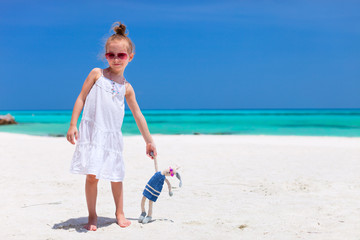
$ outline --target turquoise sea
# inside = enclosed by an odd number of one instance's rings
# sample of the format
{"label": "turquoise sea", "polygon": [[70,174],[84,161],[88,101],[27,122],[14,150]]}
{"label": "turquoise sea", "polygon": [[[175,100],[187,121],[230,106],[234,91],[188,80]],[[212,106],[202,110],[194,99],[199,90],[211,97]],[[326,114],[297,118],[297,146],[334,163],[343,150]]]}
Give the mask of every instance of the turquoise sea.
{"label": "turquoise sea", "polygon": [[[360,137],[360,109],[348,109],[334,110],[325,109],[321,110],[144,110],[142,111],[147,121],[151,134],[216,134],[227,135],[231,134],[240,135],[298,135],[321,136],[337,136]],[[0,111],[0,116],[9,113],[14,116],[18,124],[16,125],[4,125],[0,126],[0,132],[5,132],[20,133],[34,135],[59,136],[65,136],[67,132],[71,118],[72,110],[51,110],[47,111]],[[129,109],[125,114],[124,123],[122,129],[124,135],[136,135],[140,133]],[[80,123],[81,115],[78,123]]]}

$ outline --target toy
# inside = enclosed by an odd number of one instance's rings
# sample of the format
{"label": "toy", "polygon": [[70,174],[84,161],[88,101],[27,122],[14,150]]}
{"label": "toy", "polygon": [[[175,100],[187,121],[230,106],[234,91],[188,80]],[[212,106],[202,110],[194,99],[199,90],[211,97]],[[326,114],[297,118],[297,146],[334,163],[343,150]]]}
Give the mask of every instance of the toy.
{"label": "toy", "polygon": [[[153,202],[156,202],[157,199],[160,194],[163,187],[164,182],[166,182],[168,186],[169,191],[169,195],[172,196],[173,194],[171,190],[171,185],[166,176],[170,176],[172,177],[175,175],[179,180],[180,181],[179,186],[180,188],[182,186],[182,182],[180,174],[177,171],[179,168],[174,169],[170,167],[168,169],[164,169],[162,172],[158,171],[157,161],[155,156],[151,153],[152,158],[153,156],[155,167],[155,173],[152,177],[148,182],[143,192],[143,195],[141,203],[141,214],[138,220],[139,223],[141,223],[145,224],[151,221],[152,217],[152,212]],[[145,202],[147,198],[149,201],[149,207],[147,217],[146,215],[145,206]]]}

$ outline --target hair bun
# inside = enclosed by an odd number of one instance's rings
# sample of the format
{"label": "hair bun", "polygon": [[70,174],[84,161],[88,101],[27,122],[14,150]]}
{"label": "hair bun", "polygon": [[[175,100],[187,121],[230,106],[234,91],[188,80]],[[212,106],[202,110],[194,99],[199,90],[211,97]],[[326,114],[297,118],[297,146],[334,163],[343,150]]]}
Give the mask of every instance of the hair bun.
{"label": "hair bun", "polygon": [[129,54],[131,53],[135,53],[135,45],[127,35],[129,34],[127,33],[126,32],[126,26],[120,22],[115,22],[111,27],[112,29],[115,33],[110,36],[107,40],[105,46],[105,51],[107,51],[107,49],[109,42],[116,40],[123,40],[127,41],[128,45],[128,49],[127,50]]}
{"label": "hair bun", "polygon": [[127,36],[128,34],[129,33],[125,33],[126,29],[126,26],[120,22],[117,22],[113,28],[113,29],[116,35],[117,34],[123,36]]}

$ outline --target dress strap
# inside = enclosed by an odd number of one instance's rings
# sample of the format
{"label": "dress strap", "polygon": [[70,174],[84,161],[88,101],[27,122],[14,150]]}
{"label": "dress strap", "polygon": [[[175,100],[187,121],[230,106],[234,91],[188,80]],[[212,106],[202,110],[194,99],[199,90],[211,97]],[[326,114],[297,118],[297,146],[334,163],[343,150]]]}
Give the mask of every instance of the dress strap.
{"label": "dress strap", "polygon": [[102,75],[100,76],[104,76],[103,73],[104,69],[101,69],[101,70]]}

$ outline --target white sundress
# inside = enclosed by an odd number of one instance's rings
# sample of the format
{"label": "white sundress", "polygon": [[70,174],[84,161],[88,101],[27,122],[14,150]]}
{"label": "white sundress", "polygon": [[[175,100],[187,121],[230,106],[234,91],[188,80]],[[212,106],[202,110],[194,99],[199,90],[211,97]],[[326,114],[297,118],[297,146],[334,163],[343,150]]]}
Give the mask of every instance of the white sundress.
{"label": "white sundress", "polygon": [[79,128],[79,134],[71,164],[70,172],[78,174],[90,174],[95,175],[97,179],[105,179],[114,182],[119,182],[123,181],[125,173],[125,168],[123,156],[123,139],[121,129],[124,116],[124,106],[125,84],[115,83],[115,91],[120,92],[113,96],[112,89],[112,81],[102,75],[95,83],[88,94],[85,102],[82,117]]}

